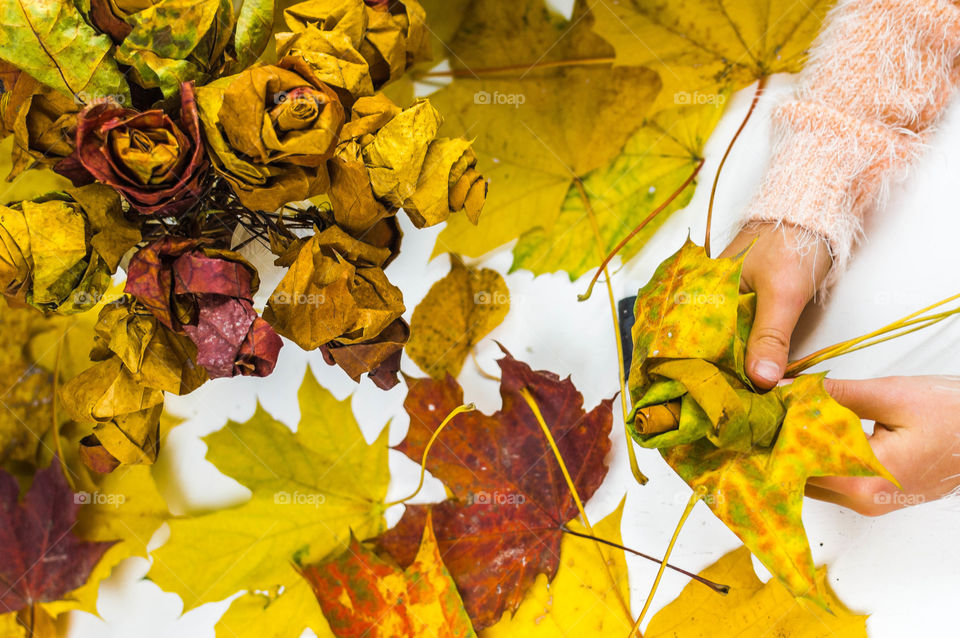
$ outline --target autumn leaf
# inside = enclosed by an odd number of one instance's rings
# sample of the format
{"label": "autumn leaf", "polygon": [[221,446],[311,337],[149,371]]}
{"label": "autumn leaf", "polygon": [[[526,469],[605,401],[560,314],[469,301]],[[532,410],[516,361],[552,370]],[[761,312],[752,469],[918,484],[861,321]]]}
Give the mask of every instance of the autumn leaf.
{"label": "autumn leaf", "polygon": [[319,79],[300,57],[289,56],[275,65],[253,67],[239,74],[223,77],[197,90],[197,101],[209,158],[213,167],[228,183],[243,205],[249,209],[273,212],[290,202],[302,200],[325,192],[330,186],[325,162],[332,154],[346,115],[336,93]]}
{"label": "autumn leaf", "polygon": [[434,284],[414,311],[411,322],[411,338],[406,348],[407,353],[419,367],[434,378],[442,379],[448,375],[457,377],[467,356],[473,347],[505,318],[509,310],[509,292],[501,275],[492,269],[476,269],[466,266],[458,256],[451,254],[451,268],[448,274]]}
{"label": "autumn leaf", "polygon": [[[430,95],[430,99],[444,115],[445,122],[440,134],[471,136],[480,166],[492,184],[481,224],[473,229],[466,219],[453,217],[438,239],[433,253],[454,252],[473,257],[480,256],[536,227],[552,233],[575,180],[609,164],[620,152],[627,140],[644,123],[648,108],[661,86],[656,72],[637,66],[612,68],[610,64],[567,64],[581,59],[612,58],[613,49],[590,31],[591,18],[580,1],[570,22],[549,10],[542,0],[520,0],[513,2],[474,0],[466,10],[457,33],[450,41],[449,63],[459,76],[448,86]],[[513,71],[495,74],[474,71],[507,66]],[[525,63],[542,67],[516,69]]]}
{"label": "autumn leaf", "polygon": [[76,159],[89,175],[69,176],[78,183],[84,178],[89,181],[90,177],[119,191],[137,212],[144,215],[178,215],[197,205],[203,191],[208,165],[201,137],[195,92],[192,82],[180,85],[180,117],[176,122],[161,109],[151,109],[143,112],[108,101],[101,101],[84,109],[77,116]]}
{"label": "autumn leaf", "polygon": [[4,299],[0,304],[0,366],[5,372],[6,380],[3,385],[3,403],[0,407],[0,463],[5,463],[9,460],[28,460],[33,458],[39,441],[52,424],[52,375],[47,371],[34,365],[34,360],[25,347],[33,335],[45,329],[49,323],[40,312],[32,308],[11,308]]}
{"label": "autumn leaf", "polygon": [[666,3],[649,0],[586,0],[594,17],[594,31],[611,43],[616,52],[616,65],[647,65],[658,71],[663,82],[663,89],[657,100],[656,110],[680,103],[695,103],[699,100],[720,99],[726,90],[738,90],[760,78],[776,73],[796,73],[802,68],[807,50],[820,28],[823,18],[834,3],[830,0],[817,0],[807,3],[788,3],[771,0],[752,1],[742,0],[684,0]]}
{"label": "autumn leaf", "polygon": [[159,448],[161,414],[165,391],[180,395],[190,393],[207,379],[207,374],[197,363],[197,350],[187,337],[176,333],[127,295],[101,308],[95,329],[96,337],[90,352],[91,365],[65,383],[60,389],[59,397],[67,414],[76,421],[93,424],[93,433],[79,440],[84,463],[98,472],[110,472],[120,464],[152,464],[156,459]]}
{"label": "autumn leaf", "polygon": [[[561,543],[560,565],[555,578],[551,582],[542,573],[513,616],[503,618],[496,624],[480,632],[481,638],[511,638],[518,635],[527,638],[554,638],[558,636],[581,636],[585,638],[605,638],[611,636],[626,636],[634,625],[628,608],[629,596],[627,567],[623,551],[604,546],[602,561],[593,541],[571,535],[565,535]],[[617,543],[622,542],[620,530],[625,498],[612,513],[592,526],[597,537]],[[576,532],[587,533],[580,521],[574,521],[566,526]],[[607,568],[617,584],[616,588],[612,587]]]}
{"label": "autumn leaf", "polygon": [[[709,259],[704,250],[690,241],[660,265],[649,282],[638,292],[633,332],[633,359],[629,380],[634,409],[628,420],[628,428],[641,446],[658,448],[667,462],[692,488],[704,487],[708,506],[794,594],[823,603],[822,593],[817,590],[812,559],[800,517],[806,480],[812,476],[881,476],[895,482],[873,454],[857,416],[834,401],[823,388],[821,375],[802,375],[793,382],[762,394],[752,388],[743,368],[746,343],[753,321],[755,302],[753,293],[740,294],[741,269],[745,254],[734,258]],[[679,404],[679,415],[666,429],[649,429],[652,408]]]}
{"label": "autumn leaf", "polygon": [[69,314],[89,310],[100,300],[110,283],[110,276],[116,269],[122,256],[140,240],[140,231],[123,217],[120,198],[112,189],[100,184],[91,184],[0,207],[0,292],[10,298],[27,303],[41,310]]}
{"label": "autumn leaf", "polygon": [[[475,627],[480,630],[497,622],[505,611],[516,609],[541,573],[551,580],[558,572],[562,527],[579,513],[539,424],[519,392],[526,388],[537,402],[582,500],[589,499],[606,475],[605,457],[610,448],[611,400],[605,400],[588,413],[583,410],[583,398],[570,381],[548,372],[534,371],[508,354],[500,361],[502,410],[488,416],[476,411],[458,415],[439,436],[427,459],[426,469],[445,483],[453,497],[436,505],[408,505],[400,523],[380,537],[380,543],[402,566],[412,564],[428,512],[432,513],[434,528],[443,558],[457,585]],[[408,379],[408,395],[404,405],[410,416],[410,430],[398,449],[419,463],[428,439],[446,415],[463,403],[463,391],[451,376],[442,381],[430,379]]]}
{"label": "autumn leaf", "polygon": [[368,95],[401,77],[410,66],[430,58],[430,45],[423,7],[415,0],[398,0],[389,4],[360,0],[307,0],[288,7],[284,10],[284,20],[288,31],[281,30],[276,35],[278,53],[282,56],[290,53],[304,57],[324,81],[355,98]]}
{"label": "autumn leaf", "polygon": [[43,609],[54,618],[72,609],[96,614],[100,583],[110,576],[120,562],[131,556],[147,557],[147,546],[153,534],[169,516],[167,507],[147,466],[129,466],[120,471],[101,475],[84,471],[75,452],[67,452],[78,449],[74,441],[82,434],[82,428],[76,427],[77,433],[68,436],[72,444],[64,451],[71,456],[68,466],[78,485],[78,500],[80,504],[73,533],[85,541],[113,543],[93,570],[85,584],[62,599],[43,605]]}
{"label": "autumn leaf", "polygon": [[124,290],[135,297],[165,327],[177,334],[185,334],[197,347],[196,362],[202,366],[211,377],[226,377],[240,375],[266,376],[273,371],[282,342],[273,329],[253,308],[252,297],[259,285],[259,276],[255,268],[236,252],[212,247],[207,240],[165,236],[140,249],[130,261]]}
{"label": "autumn leaf", "polygon": [[864,434],[858,417],[832,400],[823,388],[821,375],[803,375],[781,390],[787,412],[772,448],[745,453],[718,448],[705,439],[660,450],[666,461],[692,487],[706,487],[705,500],[711,509],[784,584],[793,594],[826,604],[824,594],[817,589],[813,562],[801,518],[804,489],[807,478],[815,476],[880,476],[897,483],[875,457]]}
{"label": "autumn leaf", "polygon": [[[252,491],[249,500],[233,508],[170,519],[171,540],[153,553],[155,559],[149,577],[163,589],[180,595],[187,608],[222,599],[242,590],[251,592],[238,599],[243,607],[256,603],[247,597],[284,587],[270,605],[286,605],[283,599],[302,579],[295,570],[292,561],[315,562],[347,545],[351,528],[357,536],[371,537],[383,530],[384,499],[388,481],[386,428],[371,445],[366,444],[353,416],[348,400],[338,401],[307,372],[299,393],[301,418],[295,434],[260,408],[246,423],[229,422],[223,429],[206,437],[209,459],[216,467]],[[306,627],[322,627],[322,617],[307,614],[311,607],[304,609],[298,629],[286,635],[297,635]]]}
{"label": "autumn leaf", "polygon": [[636,226],[658,209],[655,217],[617,253],[624,262],[637,254],[672,213],[685,207],[692,197],[697,184],[696,177],[703,162],[702,149],[723,112],[722,104],[708,104],[674,108],[657,112],[627,141],[621,153],[608,164],[589,173],[582,180],[582,188],[569,189],[552,227],[537,227],[523,232],[513,250],[514,259],[510,270],[526,269],[536,274],[565,270],[573,280],[599,265],[607,253]]}
{"label": "autumn leaf", "polygon": [[462,138],[437,137],[442,118],[439,111],[427,100],[418,100],[403,110],[382,94],[358,99],[353,105],[351,119],[342,129],[338,146],[330,168],[331,189],[330,198],[335,220],[350,232],[361,232],[402,207],[417,228],[439,224],[453,214],[461,212],[471,224],[476,224],[486,201],[487,183],[476,167],[477,159],[470,142]]}
{"label": "autumn leaf", "polygon": [[346,551],[320,563],[305,566],[300,573],[311,585],[336,636],[365,636],[372,638],[392,638],[430,635],[439,638],[472,638],[476,636],[451,575],[444,565],[428,514],[422,540],[413,562],[402,570],[390,561],[378,556],[354,537]]}
{"label": "autumn leaf", "polygon": [[215,626],[216,635],[225,638],[287,638],[301,635],[305,626],[312,630],[319,638],[334,638],[324,617],[318,601],[309,584],[302,578],[288,586],[272,588],[269,592],[250,592],[232,601],[228,609]]}
{"label": "autumn leaf", "polygon": [[22,502],[18,501],[19,485],[12,476],[0,469],[0,579],[4,584],[5,591],[0,595],[0,613],[14,612],[38,603],[55,601],[83,584],[94,567],[112,543],[82,541],[75,536],[72,530],[79,506],[63,475],[59,462],[54,461],[45,469],[38,471],[30,488]]}
{"label": "autumn leaf", "polygon": [[265,50],[271,38],[275,12],[275,0],[242,0],[237,14],[233,37],[231,44],[235,58],[234,64],[232,68],[234,72],[244,69],[252,64]]}
{"label": "autumn leaf", "polygon": [[111,54],[111,42],[107,36],[99,34],[86,22],[74,3],[61,0],[8,0],[0,10],[0,57],[41,82],[72,97],[77,96],[86,101],[114,96],[130,100],[129,89]]}
{"label": "autumn leaf", "polygon": [[723,627],[724,633],[744,638],[763,638],[774,636],[789,638],[817,638],[827,635],[843,638],[866,637],[866,616],[853,613],[839,600],[829,586],[826,567],[819,567],[816,578],[830,610],[826,611],[801,599],[797,599],[773,577],[765,585],[756,576],[748,549],[741,547],[728,553],[699,574],[705,578],[730,585],[730,592],[721,598],[695,582],[689,583],[677,598],[658,612],[651,620],[644,633],[645,638],[714,638],[718,627]]}
{"label": "autumn leaf", "polygon": [[115,52],[116,61],[130,66],[136,83],[146,88],[159,87],[167,97],[177,94],[182,83],[191,81],[206,82],[223,64],[223,54],[231,38],[233,23],[233,2],[229,0],[158,0],[124,18],[132,28]]}
{"label": "autumn leaf", "polygon": [[26,73],[20,72],[12,85],[4,85],[3,97],[0,101],[0,126],[3,135],[12,134],[15,142],[9,154],[3,153],[4,158],[11,158],[11,168],[6,178],[8,182],[15,180],[24,171],[37,166],[50,167],[74,153],[76,117],[82,106],[74,97],[40,83]]}
{"label": "autumn leaf", "polygon": [[391,254],[388,249],[376,247],[353,238],[337,226],[331,226],[305,239],[293,242],[279,258],[277,264],[289,268],[268,301],[263,317],[282,335],[288,337],[304,349],[311,350],[335,340],[339,343],[350,344],[368,341],[376,337],[405,311],[401,290],[390,283],[382,269]]}

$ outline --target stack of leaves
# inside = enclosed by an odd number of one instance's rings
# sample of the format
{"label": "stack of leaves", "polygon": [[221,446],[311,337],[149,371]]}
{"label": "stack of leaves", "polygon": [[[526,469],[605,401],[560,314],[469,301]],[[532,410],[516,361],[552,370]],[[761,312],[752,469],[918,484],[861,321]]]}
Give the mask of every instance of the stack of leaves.
{"label": "stack of leaves", "polygon": [[[50,167],[73,187],[0,209],[0,292],[46,312],[73,313],[92,309],[121,265],[128,276],[124,318],[105,310],[98,328],[102,343],[91,355],[97,369],[70,386],[70,415],[98,424],[83,457],[102,470],[120,463],[151,463],[156,457],[156,433],[163,391],[190,392],[207,377],[271,374],[284,336],[306,349],[321,349],[328,363],[341,366],[355,381],[367,373],[381,388],[393,387],[409,328],[403,320],[403,295],[382,270],[400,250],[400,231],[395,216],[402,206],[417,228],[438,224],[457,212],[476,225],[486,197],[486,185],[467,139],[439,137],[442,115],[425,99],[401,107],[377,92],[432,55],[424,8],[415,0],[309,0],[295,4],[260,1],[98,0],[79,5],[69,0],[17,5],[0,27],[0,132],[14,139],[9,180]],[[275,252],[277,266],[289,269],[261,317],[252,305],[259,273],[232,248],[258,240]]]}
{"label": "stack of leaves", "polygon": [[666,461],[692,488],[705,487],[707,505],[793,593],[826,604],[818,583],[800,515],[806,479],[815,475],[881,476],[895,482],[873,454],[856,415],[834,401],[823,388],[822,375],[803,375],[764,394],[754,390],[744,371],[745,348],[755,311],[755,294],[739,292],[743,255],[732,259],[706,257],[705,251],[688,240],[682,248],[658,267],[650,282],[637,293],[629,386],[634,409],[627,425],[640,445],[659,449]]}
{"label": "stack of leaves", "polygon": [[556,13],[545,0],[461,0],[451,7],[445,21],[430,25],[444,40],[437,50],[448,59],[450,71],[428,71],[425,76],[449,76],[453,80],[428,97],[447,115],[443,134],[468,136],[494,185],[481,225],[473,229],[464,218],[453,218],[439,235],[435,250],[477,257],[514,240],[512,269],[525,269],[537,274],[566,271],[573,280],[592,269],[630,230],[652,215],[651,221],[619,253],[624,260],[636,255],[670,213],[682,209],[693,194],[706,142],[729,101],[730,94],[772,74],[800,72],[808,48],[833,2],[787,3],[774,0],[576,0],[569,20]]}
{"label": "stack of leaves", "polygon": [[[436,505],[408,505],[400,522],[380,537],[379,544],[403,567],[414,562],[429,515],[446,565],[456,583],[475,628],[481,629],[496,623],[506,611],[516,610],[541,573],[551,580],[558,571],[563,526],[578,516],[578,509],[542,429],[520,391],[528,391],[539,407],[582,500],[590,499],[607,473],[605,458],[610,449],[609,435],[612,423],[611,400],[606,400],[588,412],[584,411],[582,396],[570,381],[548,372],[536,371],[507,355],[500,360],[502,409],[492,415],[470,412],[456,416],[439,436],[426,461],[426,468],[446,485],[451,497]],[[445,417],[463,402],[463,391],[451,376],[442,379],[409,379],[405,408],[410,415],[410,430],[398,448],[419,464],[428,441]]]}

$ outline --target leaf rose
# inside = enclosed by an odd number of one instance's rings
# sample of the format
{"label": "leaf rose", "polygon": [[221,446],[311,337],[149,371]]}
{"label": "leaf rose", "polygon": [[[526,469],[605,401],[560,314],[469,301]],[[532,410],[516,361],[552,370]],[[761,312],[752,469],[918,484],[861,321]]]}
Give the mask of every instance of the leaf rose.
{"label": "leaf rose", "polygon": [[130,293],[165,326],[178,333],[186,334],[197,346],[197,361],[214,378],[241,375],[268,376],[274,368],[282,342],[272,328],[253,309],[252,296],[259,284],[256,270],[235,252],[210,247],[204,240],[166,237],[146,246],[134,255],[127,269],[125,292]]}
{"label": "leaf rose", "polygon": [[154,463],[159,448],[159,423],[165,392],[181,395],[191,392],[207,380],[207,375],[196,363],[197,349],[187,337],[172,332],[128,295],[102,308],[95,329],[95,341],[90,357],[94,364],[67,382],[61,390],[61,399],[72,419],[83,422],[95,421],[93,433],[80,440],[81,457],[88,466],[99,472],[111,471],[119,464]]}
{"label": "leaf rose", "polygon": [[284,9],[284,19],[290,32],[276,34],[279,54],[295,54],[303,57],[314,69],[318,77],[340,90],[344,100],[371,95],[386,84],[399,78],[412,65],[432,58],[423,7],[415,0],[392,0],[388,2],[365,2],[361,0],[308,0]]}
{"label": "leaf rose", "polygon": [[41,198],[0,207],[0,292],[9,298],[29,304],[43,311],[54,311],[66,314],[87,310],[99,301],[124,254],[140,240],[140,231],[123,218],[119,195],[112,189],[99,183],[49,194]]}
{"label": "leaf rose", "polygon": [[3,130],[13,134],[12,167],[6,181],[11,181],[24,171],[37,164],[51,166],[71,155],[74,150],[77,112],[81,111],[77,101],[54,89],[41,84],[25,73],[19,73],[0,101],[0,120]]}
{"label": "leaf rose", "polygon": [[353,107],[351,121],[343,127],[340,144],[330,164],[331,185],[329,197],[336,222],[355,233],[402,207],[417,227],[431,226],[446,220],[451,213],[464,212],[472,223],[477,222],[486,197],[486,181],[476,168],[477,158],[468,141],[461,138],[436,138],[441,122],[440,113],[426,100],[421,100],[402,110],[383,95],[360,98]]}
{"label": "leaf rose", "polygon": [[195,205],[203,189],[202,183],[207,167],[200,132],[193,85],[185,82],[181,88],[181,111],[178,123],[160,109],[141,112],[108,102],[86,107],[79,115],[76,141],[78,161],[94,178],[120,191],[135,209],[142,214],[177,215]]}
{"label": "leaf rose", "polygon": [[306,350],[311,350],[332,342],[351,344],[371,341],[404,312],[402,292],[387,280],[381,266],[390,258],[390,250],[374,246],[353,238],[336,225],[308,237],[292,242],[276,261],[277,265],[289,268],[269,300],[263,316],[279,333],[289,338]]}
{"label": "leaf rose", "polygon": [[333,154],[345,117],[344,110],[335,92],[315,76],[309,67],[298,57],[286,57],[276,65],[256,67],[198,89],[200,114],[214,169],[226,179],[241,202],[247,208],[272,212],[289,202],[302,200],[325,192],[330,184],[325,161]]}

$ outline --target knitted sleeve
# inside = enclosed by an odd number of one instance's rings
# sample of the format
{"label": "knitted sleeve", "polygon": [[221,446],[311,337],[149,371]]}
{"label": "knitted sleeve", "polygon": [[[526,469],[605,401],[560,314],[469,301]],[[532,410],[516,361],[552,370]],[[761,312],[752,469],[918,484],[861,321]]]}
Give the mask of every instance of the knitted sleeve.
{"label": "knitted sleeve", "polygon": [[807,231],[798,249],[808,248],[818,236],[826,239],[834,262],[830,280],[845,268],[853,244],[860,237],[863,214],[881,202],[890,183],[901,177],[923,146],[924,133],[932,126],[960,78],[956,62],[960,51],[960,8],[948,0],[842,0],[831,12],[813,47],[794,97],[776,107],[773,114],[774,138],[771,162],[764,180],[749,206],[743,225],[765,221],[789,223]]}

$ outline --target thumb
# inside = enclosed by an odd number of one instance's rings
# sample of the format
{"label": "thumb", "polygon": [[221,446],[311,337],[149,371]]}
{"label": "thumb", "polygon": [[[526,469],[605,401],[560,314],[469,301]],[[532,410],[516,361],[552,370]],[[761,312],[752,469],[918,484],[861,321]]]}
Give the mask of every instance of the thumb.
{"label": "thumb", "polygon": [[787,363],[791,336],[805,304],[802,300],[785,297],[781,294],[763,294],[758,291],[755,319],[748,339],[745,366],[747,375],[756,386],[769,390],[783,378]]}

